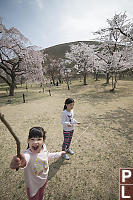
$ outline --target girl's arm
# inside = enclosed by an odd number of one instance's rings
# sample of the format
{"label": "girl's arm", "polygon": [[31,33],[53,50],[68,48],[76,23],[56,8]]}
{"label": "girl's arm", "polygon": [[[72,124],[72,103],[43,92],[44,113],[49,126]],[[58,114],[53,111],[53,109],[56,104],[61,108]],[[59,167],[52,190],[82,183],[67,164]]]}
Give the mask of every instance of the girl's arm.
{"label": "girl's arm", "polygon": [[[73,118],[73,120],[72,124],[80,124],[80,122],[79,122]],[[74,111],[72,109],[72,114],[74,117]]]}
{"label": "girl's arm", "polygon": [[64,151],[60,151],[62,152],[50,153],[48,151],[48,160],[49,160],[61,157],[62,156],[67,153]]}
{"label": "girl's arm", "polygon": [[76,121],[78,120],[73,119],[73,124],[80,124],[80,122]]}
{"label": "girl's arm", "polygon": [[24,154],[20,154],[20,156],[19,157],[15,156],[13,156],[13,158],[10,164],[10,168],[12,169],[16,169],[20,167],[20,168],[24,168],[26,165],[26,160]]}
{"label": "girl's arm", "polygon": [[66,122],[66,115],[63,111],[62,115],[62,119],[61,123],[64,125],[68,126],[70,123],[71,122]]}

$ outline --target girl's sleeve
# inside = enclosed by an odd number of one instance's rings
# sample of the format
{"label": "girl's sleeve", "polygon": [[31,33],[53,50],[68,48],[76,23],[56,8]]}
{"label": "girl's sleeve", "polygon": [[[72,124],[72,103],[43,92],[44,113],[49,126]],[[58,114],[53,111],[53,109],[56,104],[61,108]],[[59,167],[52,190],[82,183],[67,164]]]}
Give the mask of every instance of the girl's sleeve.
{"label": "girl's sleeve", "polygon": [[75,124],[79,123],[77,120],[73,119],[73,124]]}
{"label": "girl's sleeve", "polygon": [[26,166],[23,168],[26,168],[27,167],[30,160],[30,155],[31,154],[27,153],[24,152],[23,154],[25,158],[26,162]]}
{"label": "girl's sleeve", "polygon": [[[78,121],[73,118],[73,120],[72,124],[75,124],[80,123]],[[72,114],[74,117],[74,112],[72,110]]]}
{"label": "girl's sleeve", "polygon": [[51,153],[48,152],[48,160],[55,159],[61,157],[61,152]]}
{"label": "girl's sleeve", "polygon": [[66,115],[64,111],[62,114],[62,119],[61,123],[64,125],[70,124],[70,122],[66,122]]}

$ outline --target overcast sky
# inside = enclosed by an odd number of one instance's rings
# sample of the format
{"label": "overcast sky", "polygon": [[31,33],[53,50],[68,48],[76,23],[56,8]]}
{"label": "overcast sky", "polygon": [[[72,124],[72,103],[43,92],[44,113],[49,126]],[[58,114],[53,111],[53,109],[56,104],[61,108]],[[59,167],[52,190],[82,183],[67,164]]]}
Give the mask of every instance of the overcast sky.
{"label": "overcast sky", "polygon": [[14,26],[20,31],[27,37],[29,38],[33,45],[37,45],[44,48],[58,44],[74,41],[78,41],[89,40],[93,38],[92,32],[96,31],[100,28],[107,26],[106,22],[107,18],[112,18],[115,13],[126,12],[129,18],[133,18],[133,0],[0,0],[0,14],[3,18],[3,22],[8,28]]}

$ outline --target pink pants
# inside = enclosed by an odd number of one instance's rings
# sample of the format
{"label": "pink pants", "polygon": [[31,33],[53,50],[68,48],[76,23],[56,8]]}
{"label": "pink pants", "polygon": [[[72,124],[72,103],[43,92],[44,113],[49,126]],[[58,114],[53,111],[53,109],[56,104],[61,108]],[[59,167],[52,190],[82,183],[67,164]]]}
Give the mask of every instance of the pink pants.
{"label": "pink pants", "polygon": [[44,190],[46,186],[48,179],[48,177],[45,183],[38,191],[35,196],[31,197],[30,196],[30,190],[31,189],[27,188],[27,192],[28,198],[30,200],[43,200],[44,194]]}

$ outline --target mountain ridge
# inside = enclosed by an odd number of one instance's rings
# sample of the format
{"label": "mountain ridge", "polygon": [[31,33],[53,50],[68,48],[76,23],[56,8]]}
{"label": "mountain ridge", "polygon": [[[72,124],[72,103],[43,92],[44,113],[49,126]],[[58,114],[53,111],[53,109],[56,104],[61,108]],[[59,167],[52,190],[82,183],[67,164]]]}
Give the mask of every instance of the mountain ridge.
{"label": "mountain ridge", "polygon": [[45,53],[49,55],[54,57],[63,58],[65,57],[65,53],[68,51],[70,51],[70,45],[75,44],[75,45],[80,43],[82,42],[89,45],[96,45],[96,46],[101,42],[95,41],[76,41],[72,42],[64,43],[56,45],[46,48],[42,50],[44,54]]}

